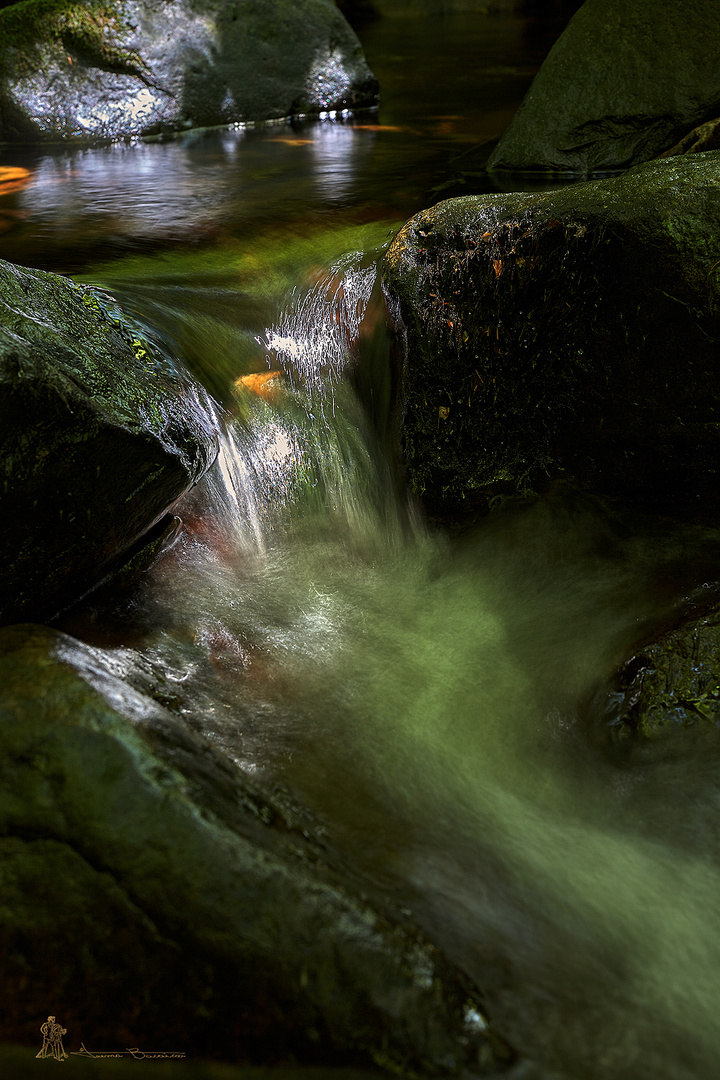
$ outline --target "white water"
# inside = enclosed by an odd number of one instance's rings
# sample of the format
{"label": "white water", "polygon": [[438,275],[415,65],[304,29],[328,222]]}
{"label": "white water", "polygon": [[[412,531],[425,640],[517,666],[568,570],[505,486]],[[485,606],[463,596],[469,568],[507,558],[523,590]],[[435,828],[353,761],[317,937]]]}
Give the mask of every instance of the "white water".
{"label": "white water", "polygon": [[[178,511],[186,520],[185,534],[157,568],[142,601],[147,654],[172,672],[207,737],[260,779],[289,785],[322,821],[333,843],[377,889],[391,894],[478,984],[492,1019],[511,1044],[538,1064],[533,1076],[646,1080],[711,1080],[720,1074],[720,776],[715,748],[682,739],[621,761],[606,750],[600,718],[604,681],[654,625],[669,617],[694,577],[682,567],[707,556],[708,536],[662,526],[615,521],[592,499],[561,496],[498,512],[462,539],[432,534],[398,490],[376,435],[343,369],[377,362],[377,311],[371,302],[372,270],[349,258],[266,332],[268,363],[287,372],[268,399],[243,391],[216,470]],[[379,384],[373,400],[388,396]]]}

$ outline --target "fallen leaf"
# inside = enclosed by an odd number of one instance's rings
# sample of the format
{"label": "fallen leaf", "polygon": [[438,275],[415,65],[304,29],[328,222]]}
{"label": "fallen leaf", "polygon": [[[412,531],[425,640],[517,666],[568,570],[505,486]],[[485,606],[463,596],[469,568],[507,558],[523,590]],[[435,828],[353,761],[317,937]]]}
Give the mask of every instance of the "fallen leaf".
{"label": "fallen leaf", "polygon": [[259,373],[253,373],[237,378],[234,385],[239,389],[253,393],[267,400],[272,400],[281,388],[282,382],[282,373],[278,371],[268,371]]}
{"label": "fallen leaf", "polygon": [[30,179],[31,174],[28,169],[20,167],[8,167],[0,167],[0,183]]}
{"label": "fallen leaf", "polygon": [[397,132],[405,130],[403,127],[391,125],[383,125],[379,124],[375,125],[371,124],[353,124],[352,127],[355,130],[380,131],[395,131]]}

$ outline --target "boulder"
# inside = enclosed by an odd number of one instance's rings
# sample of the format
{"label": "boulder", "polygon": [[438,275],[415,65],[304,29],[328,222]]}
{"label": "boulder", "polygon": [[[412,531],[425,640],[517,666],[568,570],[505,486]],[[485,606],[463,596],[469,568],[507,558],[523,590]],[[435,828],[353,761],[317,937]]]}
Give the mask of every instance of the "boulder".
{"label": "boulder", "polygon": [[214,405],[208,395],[129,319],[125,318],[107,295],[52,274],[0,262],[0,608],[0,622],[48,618],[101,580],[120,557],[128,555],[173,503],[201,477],[217,455],[217,424]]}
{"label": "boulder", "polygon": [[693,729],[696,736],[711,738],[716,747],[720,745],[720,607],[716,602],[711,609],[686,620],[650,641],[630,658],[614,676],[602,721],[609,726],[613,740],[621,744],[629,740],[656,741]]}
{"label": "boulder", "polygon": [[467,197],[444,201],[412,218],[398,233],[383,262],[383,284],[396,335],[398,402],[403,454],[412,487],[433,516],[464,518],[486,508],[495,496],[544,491],[552,481],[568,480],[594,492],[627,500],[642,509],[715,525],[720,518],[720,366],[720,264],[714,237],[720,228],[720,154],[712,152],[665,159],[640,166],[621,176],[543,192]]}
{"label": "boulder", "polygon": [[650,159],[677,143],[690,129],[716,116],[720,92],[720,25],[713,0],[691,0],[682,4],[658,4],[652,0],[586,0],[550,51],[511,124],[491,156],[489,170],[541,170],[588,177],[604,171],[624,169]]}
{"label": "boulder", "polygon": [[373,105],[377,98],[377,83],[365,61],[359,41],[332,0],[160,0],[61,0],[25,0],[0,12],[0,140],[113,139],[153,135],[195,127],[259,121],[288,116]]}
{"label": "boulder", "polygon": [[409,1075],[491,1070],[507,1052],[491,1034],[471,986],[398,912],[376,908],[348,885],[308,814],[292,807],[281,793],[268,794],[190,728],[180,716],[123,679],[126,655],[94,648],[46,627],[18,625],[0,631],[0,954],[3,973],[0,995],[5,1041],[36,1045],[40,1023],[52,1012],[67,1030],[66,1051],[134,1048],[229,1060],[239,1064],[384,1064]]}

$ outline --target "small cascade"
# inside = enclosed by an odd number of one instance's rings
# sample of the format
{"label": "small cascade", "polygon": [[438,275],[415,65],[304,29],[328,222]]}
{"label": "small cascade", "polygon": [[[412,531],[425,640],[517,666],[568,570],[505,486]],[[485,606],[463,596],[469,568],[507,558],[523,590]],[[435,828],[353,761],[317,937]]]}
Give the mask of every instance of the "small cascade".
{"label": "small cascade", "polygon": [[670,617],[680,597],[659,584],[666,568],[682,563],[698,541],[692,530],[643,531],[643,524],[613,519],[602,504],[586,497],[558,495],[498,510],[474,531],[456,539],[429,531],[409,508],[382,443],[382,416],[370,417],[362,398],[387,401],[377,352],[364,350],[377,322],[375,264],[352,254],[292,300],[260,339],[264,369],[240,375],[222,422],[220,455],[209,475],[177,508],[186,526],[134,602],[146,661],[175,682],[186,714],[211,742],[263,783],[285,786],[320,822],[331,842],[375,890],[391,896],[484,991],[493,1020],[518,1050],[545,1063],[539,1080],[706,1080],[718,1046],[720,923],[711,901],[720,885],[714,829],[708,828],[706,807],[720,801],[719,770],[699,765],[691,746],[673,761],[672,780],[658,798],[653,755],[634,771],[615,765],[590,736],[587,705],[644,631]]}

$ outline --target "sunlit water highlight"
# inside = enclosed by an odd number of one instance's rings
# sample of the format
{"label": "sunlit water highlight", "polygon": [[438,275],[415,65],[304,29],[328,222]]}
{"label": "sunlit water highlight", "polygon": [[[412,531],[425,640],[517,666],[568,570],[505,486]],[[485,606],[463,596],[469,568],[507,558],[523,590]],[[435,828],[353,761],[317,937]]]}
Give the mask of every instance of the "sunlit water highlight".
{"label": "sunlit water highlight", "polygon": [[352,255],[301,295],[264,335],[267,367],[281,369],[280,384],[269,397],[240,391],[218,463],[199,490],[177,508],[187,524],[180,540],[157,566],[134,615],[144,625],[144,655],[180,684],[186,713],[211,741],[261,781],[293,788],[370,891],[392,896],[475,981],[499,1030],[536,1065],[523,1065],[517,1076],[655,1080],[711,1079],[720,1072],[720,788],[717,747],[687,739],[619,761],[602,738],[602,688],[610,674],[655,627],[668,620],[694,581],[691,564],[706,566],[718,539],[706,533],[611,518],[600,503],[575,494],[501,509],[472,533],[454,539],[429,532],[399,486],[355,389],[364,364],[374,370],[383,329],[374,291],[374,264]]}

